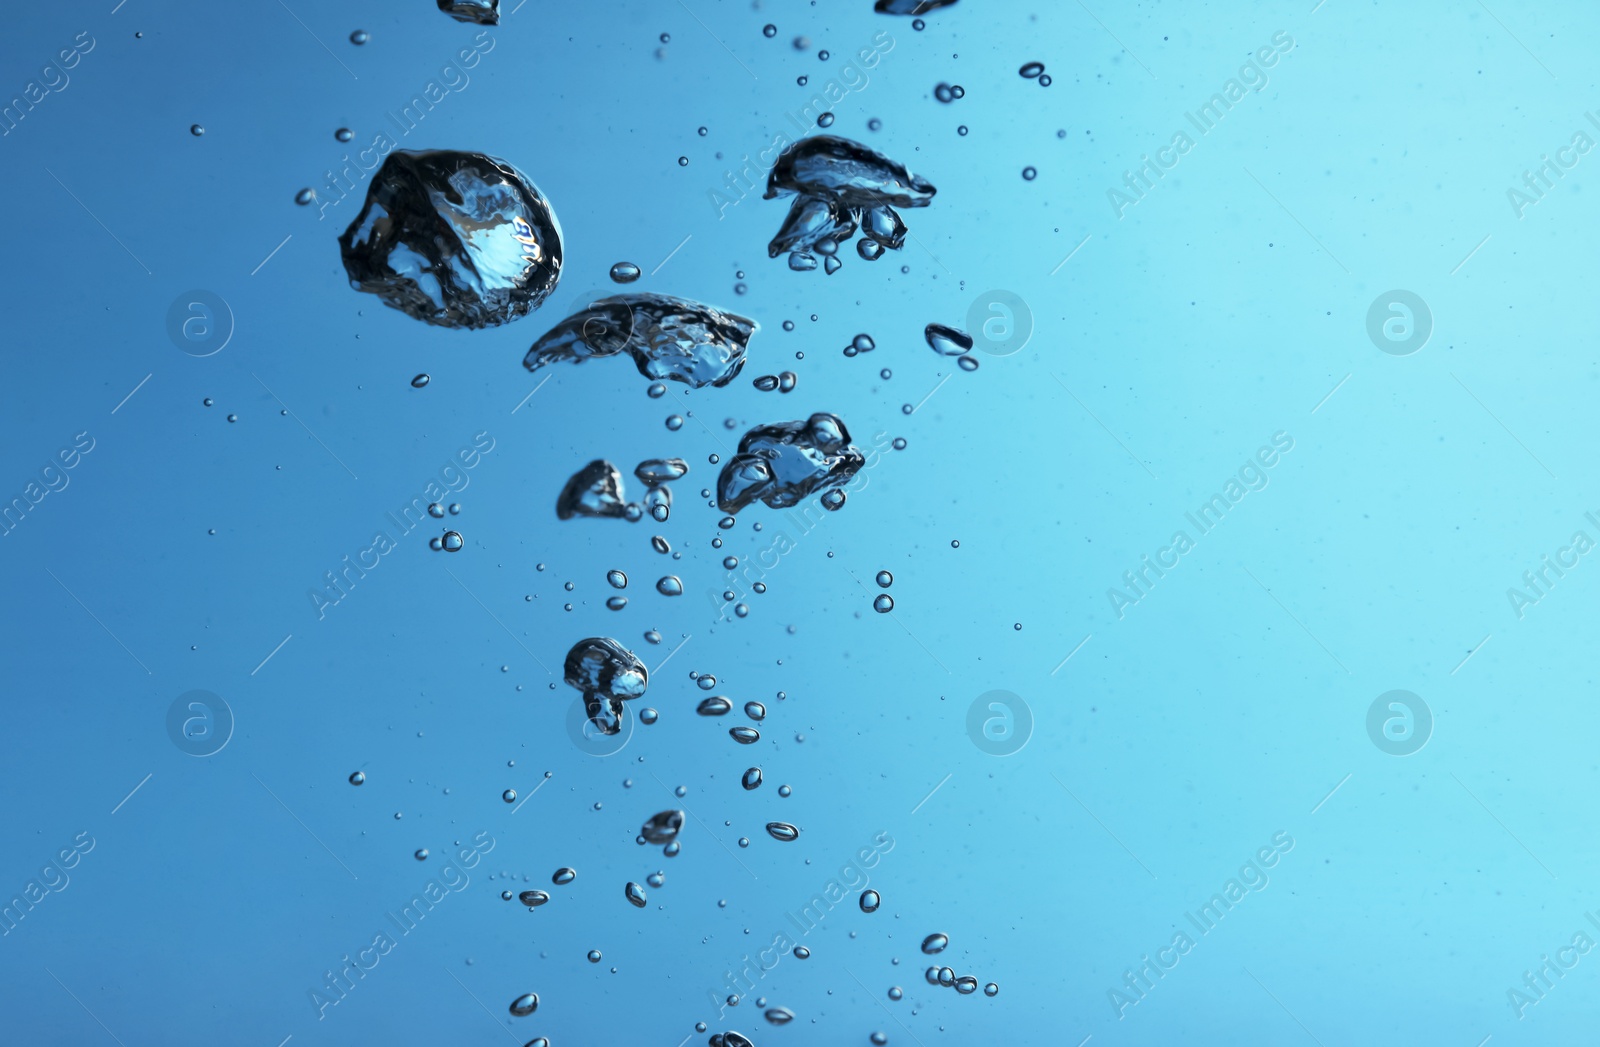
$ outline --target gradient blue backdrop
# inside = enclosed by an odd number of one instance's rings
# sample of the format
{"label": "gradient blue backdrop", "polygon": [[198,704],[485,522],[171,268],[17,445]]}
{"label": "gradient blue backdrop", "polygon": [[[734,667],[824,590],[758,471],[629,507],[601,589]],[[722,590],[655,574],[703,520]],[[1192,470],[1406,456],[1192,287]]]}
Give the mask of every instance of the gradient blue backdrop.
{"label": "gradient blue backdrop", "polygon": [[[959,3],[914,26],[863,1],[526,3],[482,37],[420,0],[258,0],[232,4],[96,0],[7,11],[0,100],[55,84],[1,139],[7,347],[0,494],[16,498],[79,435],[93,446],[0,542],[7,625],[0,901],[45,876],[58,886],[0,938],[0,985],[7,1042],[134,1045],[416,1043],[681,1044],[700,1020],[772,1044],[973,1044],[1557,1044],[1590,1034],[1600,954],[1581,959],[1520,1015],[1507,992],[1592,924],[1597,731],[1592,632],[1600,569],[1584,557],[1519,616],[1506,592],[1598,515],[1592,155],[1527,207],[1507,193],[1590,125],[1600,18],[1586,3]],[[335,243],[361,200],[295,205],[431,81],[450,90],[400,146],[484,150],[528,171],[560,215],[567,265],[550,305],[510,327],[464,334],[425,326],[349,289]],[[802,275],[764,255],[786,207],[752,193],[720,213],[711,195],[864,47],[880,58],[835,107],[833,131],[887,152],[939,187],[900,255]],[[656,400],[624,361],[526,374],[522,353],[622,259],[650,274],[633,288],[702,299],[761,323],[739,382]],[[838,413],[862,445],[901,436],[846,505],[807,532],[758,505],[713,549],[718,513],[696,497],[747,427]],[[614,635],[657,668],[646,703],[662,712],[615,756],[587,756],[567,738],[561,657],[584,635]],[[416,530],[322,615],[307,596],[480,435],[494,443],[456,494],[464,551],[435,554]],[[669,524],[554,519],[555,493],[582,463],[665,455],[691,462]],[[883,908],[838,907],[749,993],[798,1016],[773,1029],[750,998],[719,1019],[725,979],[882,832],[895,842],[869,872]],[[1294,441],[1253,490],[1120,617],[1107,595],[1278,432]],[[1028,347],[963,373],[922,343],[924,323],[966,324],[972,303],[996,288],[1020,295],[1033,315]],[[167,735],[168,707],[195,688],[225,697],[237,723],[220,753],[188,756]],[[1421,695],[1435,718],[1426,748],[1395,758],[1368,737],[1367,708],[1393,688]],[[1396,287],[1427,302],[1434,330],[1420,353],[1391,356],[1368,337],[1368,307]],[[195,358],[168,335],[168,306],[193,288],[221,296],[234,320],[225,349]],[[994,689],[1027,703],[1033,734],[1014,756],[989,756],[968,736],[968,707]],[[768,704],[761,744],[744,750],[693,710],[692,672],[716,674],[719,694]],[[782,531],[792,542],[741,620],[717,614],[725,555],[756,556]],[[1250,895],[1203,937],[1187,919],[1280,832],[1294,841]],[[387,921],[476,838],[495,845],[410,935]],[[1280,32],[1294,44],[1205,135],[1187,119]],[[337,1004],[319,1011],[309,993],[382,930],[400,940]],[[994,999],[926,985],[918,943],[934,930],[951,936],[944,963],[1001,988]],[[1200,940],[1131,1007],[1107,995],[1182,929]],[[1107,195],[1182,130],[1194,145],[1135,205]],[[692,812],[678,858],[633,845],[641,821],[675,805]],[[621,888],[660,868],[667,881],[635,910]],[[871,612],[877,570],[893,571],[894,615]],[[77,838],[94,844],[62,876],[39,871]],[[556,894],[538,913],[499,896],[527,885]],[[794,393],[758,393],[747,379],[789,368]],[[631,575],[625,611],[605,609],[611,568]],[[669,600],[651,584],[670,569],[689,591]],[[532,1018],[506,1014],[527,990],[543,1001]],[[780,818],[802,829],[790,845],[762,831]],[[477,45],[469,82],[443,66]],[[840,350],[862,331],[878,348],[852,360]],[[648,548],[658,530],[684,555],[674,563]],[[1028,60],[1046,63],[1049,88],[1017,75]],[[754,762],[768,783],[748,794],[737,779]]]}

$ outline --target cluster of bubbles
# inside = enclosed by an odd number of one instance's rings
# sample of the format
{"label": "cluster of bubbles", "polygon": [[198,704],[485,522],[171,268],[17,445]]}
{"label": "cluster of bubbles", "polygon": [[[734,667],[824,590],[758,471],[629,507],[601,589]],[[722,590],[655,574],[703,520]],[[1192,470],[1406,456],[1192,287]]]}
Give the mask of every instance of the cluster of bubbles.
{"label": "cluster of bubbles", "polygon": [[[879,613],[888,613],[894,609],[895,603],[891,595],[886,592],[875,595],[873,602],[873,609]],[[875,577],[876,584],[883,589],[889,589],[893,583],[893,574],[887,570],[879,570]]]}
{"label": "cluster of bubbles", "polygon": [[[780,189],[800,196],[781,237],[787,236],[803,259],[809,250],[823,257],[826,271],[834,272],[834,248],[860,226],[865,236],[857,251],[869,261],[888,249],[897,249],[905,231],[899,217],[880,200],[853,199],[845,174],[853,163],[870,166],[880,186],[887,186],[904,198],[882,197],[902,207],[925,206],[934,191],[932,186],[910,174],[901,166],[854,143],[836,139],[834,145],[817,145],[818,153],[833,152],[821,158],[834,166],[823,179],[809,182],[805,171],[780,172],[774,183]],[[791,434],[777,426],[764,426],[758,435],[768,443],[760,458],[772,465],[772,478],[760,481],[762,498],[770,506],[779,507],[789,487],[808,495],[813,488],[805,486],[824,477],[792,472],[797,466],[783,457],[791,446],[810,454],[820,447],[828,453],[849,457],[848,434],[833,416],[813,415],[808,429]],[[620,483],[611,487],[609,463],[591,463],[606,473],[587,485],[575,484],[563,497],[578,515],[619,516],[636,521],[647,511],[657,522],[666,522],[671,498],[665,482],[680,477],[650,472],[649,467],[677,461],[642,463],[636,473],[650,491],[638,506],[622,501]],[[735,352],[724,354],[715,382],[694,369],[708,363],[706,358],[676,363],[664,359],[657,346],[621,345],[634,355],[640,371],[650,378],[682,381],[696,388],[710,384],[723,385],[737,373],[748,331],[741,337],[735,333],[724,337],[729,344],[737,343]],[[569,351],[566,360],[618,354],[618,345],[606,340],[617,333],[615,329],[597,330],[595,318],[611,319],[593,305],[590,312],[577,315],[576,341],[554,347]],[[675,857],[682,850],[678,836],[686,820],[684,810],[666,810],[651,816],[640,829],[638,843],[662,847],[664,857]],[[954,357],[963,370],[976,370],[978,360],[968,355],[974,341],[957,330],[930,323],[925,332],[928,343],[938,354]],[[618,709],[622,700],[643,695],[645,671],[639,663],[637,690],[630,694],[619,684],[613,666],[599,667],[597,676],[580,688],[599,703],[612,702]],[[750,699],[741,705],[748,722],[726,729],[734,743],[747,746],[758,743],[769,711],[764,703]],[[624,901],[641,911],[649,906],[646,890],[664,888],[665,874],[658,870],[642,876],[642,883],[629,880],[623,884]],[[963,995],[977,990],[979,981],[971,975],[957,976],[950,967],[929,967],[929,984],[953,987]],[[618,612],[627,606],[628,573],[618,567],[605,572],[605,581],[613,592],[605,601],[608,608]],[[798,375],[788,370],[754,377],[752,384],[758,391],[788,393],[797,387]],[[549,891],[529,888],[515,892],[505,889],[500,896],[507,901],[519,900],[531,913],[552,901]],[[703,717],[724,717],[734,712],[735,702],[724,695],[707,695],[697,704],[696,713]],[[879,591],[872,600],[875,612],[888,613],[894,609],[894,600],[887,591],[895,580],[889,570],[880,570],[873,576]],[[802,830],[791,822],[776,820],[763,823],[768,836],[779,843],[796,843]],[[610,267],[609,276],[614,284],[633,284],[643,275],[639,264],[620,260]],[[509,1011],[513,1017],[526,1017],[538,1011],[539,995],[528,991],[510,1000]],[[624,296],[629,310],[650,304],[659,309],[677,309],[683,303],[662,296]],[[683,595],[686,587],[677,574],[663,574],[654,583],[655,592],[668,597]],[[465,547],[461,532],[449,530],[429,541],[432,549],[455,552]],[[768,1007],[764,998],[755,1000],[769,1023],[784,1026],[796,1018],[788,1007]],[[842,349],[847,358],[876,350],[874,337],[862,331]],[[939,83],[933,94],[942,105],[962,99],[966,92],[959,84]],[[843,507],[847,494],[836,485],[821,491],[819,501],[827,511]],[[761,767],[751,765],[739,778],[744,791],[760,790],[765,780]],[[711,1043],[720,1047],[754,1047],[741,1033],[729,1032],[713,1035]],[[931,934],[922,942],[922,952],[930,957],[944,952],[950,942],[945,934]],[[864,914],[879,912],[883,899],[877,890],[862,891],[857,905]],[[726,319],[715,310],[688,302],[701,310],[694,322],[707,330]],[[1020,70],[1022,77],[1050,84],[1042,63],[1030,62]],[[575,882],[577,870],[563,866],[551,875],[551,884],[557,888]],[[429,504],[428,514],[437,519],[460,514],[460,504]],[[651,536],[651,546],[658,554],[681,558],[664,536]],[[690,673],[698,688],[707,692],[717,688],[717,678],[709,673]],[[819,418],[833,420],[843,440],[817,440],[817,433],[833,433]],[[713,506],[724,503],[726,492],[721,483],[715,497],[709,487],[700,493]],[[656,724],[660,713],[648,706],[637,713],[638,723]],[[452,0],[456,7],[494,8],[493,0]],[[664,380],[650,383],[647,396],[657,400],[668,392]],[[360,47],[371,39],[367,31],[352,31],[349,42]],[[675,431],[684,427],[685,416],[676,414],[667,417],[667,429]],[[314,190],[304,189],[296,197],[296,202],[304,206],[317,199]],[[716,341],[697,330],[693,340],[698,350]],[[427,373],[419,373],[409,383],[420,390],[432,381]],[[518,802],[518,790],[505,788],[500,797],[507,805]],[[339,127],[334,134],[340,143],[354,139],[351,128]],[[592,965],[603,962],[601,949],[587,949],[586,958]],[[348,775],[352,786],[363,786],[367,776],[360,770]],[[654,646],[663,642],[662,634],[653,628],[643,635]],[[723,566],[731,571],[739,566],[739,557],[730,554],[723,558]],[[802,36],[793,38],[795,50],[810,50],[811,41]],[[812,954],[805,946],[794,946],[792,956],[802,961]],[[890,1000],[904,999],[904,989],[896,985],[887,990]],[[775,24],[764,25],[762,34],[771,40],[779,34]],[[869,1038],[873,1044],[887,1044],[888,1037],[877,1031]],[[413,855],[419,862],[429,859],[428,848],[417,848]],[[546,361],[530,351],[529,371]],[[983,989],[989,997],[998,994],[998,985],[990,981]],[[792,788],[786,784],[776,789],[780,798],[791,797]],[[832,113],[824,113],[817,122],[825,127],[834,122]],[[548,1047],[548,1041],[539,1036],[526,1047]],[[719,526],[725,531],[734,525],[734,516],[728,515]],[[867,122],[870,130],[880,130],[883,122],[875,118]],[[571,658],[569,654],[567,682],[575,686]],[[613,641],[605,641],[636,663],[636,659]],[[190,132],[197,137],[205,134],[205,128],[195,123]],[[893,439],[895,450],[906,449],[905,438]],[[818,60],[827,61],[832,57],[827,50],[817,50]],[[914,30],[921,31],[926,25],[920,18],[911,23]],[[878,372],[885,381],[893,375],[887,366]],[[1022,173],[1030,181],[1037,173],[1031,166]],[[752,846],[749,837],[739,837],[740,847]],[[794,331],[794,321],[783,321],[783,330]],[[735,286],[736,293],[744,294],[748,288],[742,282]],[[725,512],[736,513],[739,507],[721,504]],[[658,35],[663,46],[671,41],[665,32]],[[719,536],[711,542],[718,549],[724,544]],[[698,135],[705,138],[709,129],[700,126]],[[675,795],[684,797],[686,789],[679,785]],[[754,591],[765,592],[765,586],[756,582]],[[688,157],[679,157],[679,165],[688,166]],[[711,464],[719,464],[718,455],[710,455]],[[802,75],[797,81],[804,86],[808,78]],[[791,268],[801,268],[791,256]],[[740,618],[749,611],[741,604]],[[796,359],[804,359],[804,352],[796,352]],[[795,735],[796,742],[804,741],[804,735]],[[636,670],[625,666],[624,675]],[[548,359],[563,358],[552,352]],[[579,646],[601,641],[581,641]],[[696,1030],[707,1031],[703,1022]],[[733,418],[725,424],[734,429]],[[758,436],[754,429],[746,438]],[[569,593],[574,583],[565,583]]]}
{"label": "cluster of bubbles", "polygon": [[[460,552],[464,547],[464,538],[460,532],[452,529],[447,529],[440,535],[432,537],[429,541],[430,548],[435,551]],[[448,515],[459,515],[461,508],[460,503],[451,503],[447,508],[442,503],[434,502],[427,507],[429,515],[437,519],[441,519]]]}
{"label": "cluster of bubbles", "polygon": [[1051,77],[1045,73],[1045,64],[1038,61],[1029,61],[1019,68],[1019,74],[1022,78],[1035,80],[1043,87],[1049,87],[1052,82]]}
{"label": "cluster of bubbles", "polygon": [[[969,995],[977,991],[979,985],[977,977],[969,975],[957,976],[951,967],[929,966],[925,972],[925,978],[930,985],[955,988],[959,994]],[[921,951],[926,955],[937,955],[944,952],[949,945],[949,937],[942,933],[935,933],[927,936],[921,944]],[[994,997],[999,993],[998,983],[990,982],[983,987],[985,996]]]}

